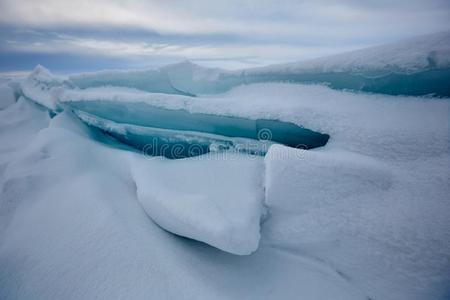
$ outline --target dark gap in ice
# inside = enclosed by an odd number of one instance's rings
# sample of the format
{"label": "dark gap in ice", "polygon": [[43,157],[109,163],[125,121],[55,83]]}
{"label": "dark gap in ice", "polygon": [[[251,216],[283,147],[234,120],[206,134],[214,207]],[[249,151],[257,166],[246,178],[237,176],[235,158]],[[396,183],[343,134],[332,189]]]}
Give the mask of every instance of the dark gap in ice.
{"label": "dark gap in ice", "polygon": [[111,101],[77,101],[69,104],[86,123],[106,131],[119,140],[140,150],[144,150],[146,155],[164,156],[171,158],[181,158],[199,155],[209,152],[212,146],[219,150],[234,149],[248,153],[264,155],[271,143],[277,143],[296,148],[309,149],[324,146],[329,139],[329,135],[313,131],[291,123],[276,120],[260,119],[253,120],[245,118],[201,113],[191,113],[185,110],[175,110],[160,108],[143,103],[127,103]]}

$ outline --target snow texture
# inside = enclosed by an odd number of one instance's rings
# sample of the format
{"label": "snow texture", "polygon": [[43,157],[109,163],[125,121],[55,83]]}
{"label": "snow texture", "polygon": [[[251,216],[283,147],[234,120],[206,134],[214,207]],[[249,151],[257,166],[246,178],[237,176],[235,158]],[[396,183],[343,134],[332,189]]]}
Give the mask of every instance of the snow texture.
{"label": "snow texture", "polygon": [[[254,156],[240,156],[236,163],[212,160],[210,155],[184,160],[150,159],[81,124],[73,114],[65,112],[52,120],[49,128],[36,132],[48,122],[48,114],[41,108],[22,98],[10,107],[2,120],[16,130],[30,133],[13,135],[20,150],[4,152],[0,254],[0,285],[3,299],[34,297],[48,298],[111,297],[144,297],[177,297],[179,290],[188,298],[243,298],[392,299],[445,299],[447,295],[450,245],[448,208],[449,180],[449,100],[360,94],[335,91],[325,87],[282,84],[260,84],[241,87],[216,97],[225,99],[230,113],[275,117],[332,133],[330,141],[325,147],[307,151],[273,145],[265,159],[265,171],[261,170],[260,160]],[[244,244],[214,235],[214,228],[229,237],[234,228],[245,228],[234,219],[223,223],[227,216],[252,216],[246,221],[256,227],[257,211],[261,209],[259,180],[265,180],[265,200],[269,214],[261,228],[259,249],[250,256],[235,258],[205,245],[174,237],[154,225],[147,216],[165,228],[240,254],[254,251],[256,237]],[[196,203],[201,211],[221,211],[221,218],[185,209],[187,201]],[[11,139],[10,130],[2,130],[2,138]],[[242,238],[251,230],[233,234]],[[246,201],[226,203],[238,197]],[[26,125],[35,123],[31,131]]]}
{"label": "snow texture", "polygon": [[[188,96],[207,81],[218,91],[245,81],[220,81],[232,75],[217,71],[207,73],[184,62],[185,76],[172,67],[152,73],[161,85],[155,85],[159,91],[178,95],[159,95],[139,73],[105,73],[68,80],[54,77],[41,66],[19,86],[9,85],[15,93],[24,94],[0,112],[0,299],[71,299],[90,298],[113,299],[129,298],[138,299],[395,299],[448,299],[450,282],[450,185],[450,101],[446,98],[398,96],[334,90],[325,86],[278,83],[263,83],[243,85],[215,95]],[[108,108],[112,101],[129,109],[135,104],[238,118],[279,120],[330,134],[330,140],[325,146],[307,151],[273,144],[264,158],[224,151],[178,160],[149,157],[80,120],[70,107],[77,101]],[[413,75],[421,68],[433,71],[448,67],[447,54],[448,32],[408,42],[410,54],[394,68]],[[384,65],[397,61],[394,54],[405,47],[397,45],[354,55],[354,59],[334,58],[333,62],[318,63],[319,69],[340,66],[366,71],[359,63],[373,64],[375,69],[385,71]],[[105,123],[104,130],[109,126],[118,132],[126,129],[123,124]],[[430,48],[435,53],[427,66],[418,56],[428,55]],[[123,88],[95,87],[114,83]],[[183,80],[184,76],[195,78],[195,83]],[[275,71],[277,79],[285,71]]]}

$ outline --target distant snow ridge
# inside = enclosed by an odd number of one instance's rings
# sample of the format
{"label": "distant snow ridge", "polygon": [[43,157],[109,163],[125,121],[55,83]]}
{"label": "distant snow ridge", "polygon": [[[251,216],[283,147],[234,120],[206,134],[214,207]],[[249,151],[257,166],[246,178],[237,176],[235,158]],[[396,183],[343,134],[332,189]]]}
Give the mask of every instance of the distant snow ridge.
{"label": "distant snow ridge", "polygon": [[279,81],[302,82],[323,82],[336,89],[348,89],[395,95],[419,95],[434,94],[438,96],[450,96],[450,36],[450,31],[422,36],[395,43],[358,50],[302,62],[283,64],[245,70],[247,82]]}
{"label": "distant snow ridge", "polygon": [[409,74],[426,70],[435,69],[444,69],[450,67],[450,31],[420,36],[390,44],[366,48],[302,62],[283,64],[251,69],[249,73],[257,74],[269,72],[279,73],[284,72],[300,73],[307,72],[317,73],[338,72],[349,72],[355,74],[360,74],[376,76],[380,76],[392,73],[400,73]]}

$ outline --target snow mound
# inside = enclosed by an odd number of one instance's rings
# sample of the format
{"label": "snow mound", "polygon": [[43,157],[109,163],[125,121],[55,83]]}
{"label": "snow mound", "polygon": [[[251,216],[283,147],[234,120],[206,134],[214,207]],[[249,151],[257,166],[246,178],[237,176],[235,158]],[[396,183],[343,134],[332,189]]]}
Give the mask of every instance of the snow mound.
{"label": "snow mound", "polygon": [[262,158],[251,159],[247,156],[228,154],[210,154],[205,156],[177,161],[169,161],[162,159],[150,159],[144,163],[141,159],[131,161],[131,172],[137,186],[137,196],[149,216],[159,225],[170,232],[207,243],[224,251],[240,255],[246,255],[255,251],[258,247],[260,236],[259,230],[260,218],[263,211],[263,189],[260,175],[263,171]]}

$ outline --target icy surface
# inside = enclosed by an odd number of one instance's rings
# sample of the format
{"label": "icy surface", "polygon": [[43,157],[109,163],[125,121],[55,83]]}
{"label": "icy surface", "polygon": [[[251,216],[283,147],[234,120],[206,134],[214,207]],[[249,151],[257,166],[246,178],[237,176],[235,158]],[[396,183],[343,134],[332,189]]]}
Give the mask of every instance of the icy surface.
{"label": "icy surface", "polygon": [[212,152],[216,152],[228,150],[258,155],[264,155],[273,143],[269,141],[259,141],[242,138],[231,138],[224,136],[194,131],[179,130],[149,127],[119,123],[92,115],[79,110],[74,110],[75,114],[88,125],[98,128],[108,133],[124,143],[137,149],[149,156],[163,156],[170,159],[177,159],[196,156]]}
{"label": "icy surface", "polygon": [[125,87],[132,88],[154,93],[158,93],[175,94],[191,96],[198,94],[213,93],[224,92],[232,87],[243,83],[242,78],[235,73],[230,71],[214,68],[208,68],[200,66],[188,61],[182,62],[165,66],[158,69],[146,70],[135,70],[131,71],[115,70],[74,75],[70,76],[70,80],[78,87],[85,89],[94,87],[111,86]]}
{"label": "icy surface", "polygon": [[[21,85],[24,95],[55,112],[68,105],[73,109],[90,114],[89,118],[85,115],[84,120],[90,122],[89,124],[108,131],[123,141],[140,149],[156,140],[158,145],[168,142],[173,146],[180,142],[185,149],[196,142],[199,148],[196,155],[207,153],[213,148],[227,149],[231,147],[249,153],[266,154],[268,142],[281,143],[292,147],[308,149],[325,145],[328,140],[329,135],[312,131],[297,124],[279,121],[270,117],[255,118],[245,110],[241,118],[228,111],[228,98],[194,97],[156,93],[150,93],[135,89],[115,87],[104,87],[81,89],[73,88],[72,83],[54,76],[44,68],[39,65]],[[183,151],[180,157],[187,157],[192,156],[189,151]],[[156,155],[161,155],[159,147],[154,147]],[[107,126],[105,121],[112,121]],[[169,158],[177,158],[169,154]]]}
{"label": "icy surface", "polygon": [[[225,109],[230,106],[227,97],[217,98],[199,97],[195,98],[175,95],[148,93],[125,89],[117,89],[95,88],[93,89],[67,91],[62,99],[63,103],[76,111],[79,116],[89,124],[108,131],[129,144],[141,149],[147,145],[152,144],[152,138],[160,145],[174,145],[178,143],[183,144],[183,148],[197,145],[202,148],[199,154],[204,153],[214,144],[224,149],[235,148],[251,153],[266,153],[269,143],[281,143],[292,147],[309,149],[325,145],[328,140],[329,135],[312,131],[297,124],[270,119],[270,115],[264,115],[260,118],[254,118],[249,113],[247,117],[239,117]],[[182,157],[188,156],[183,152]],[[160,148],[155,147],[158,153]]]}
{"label": "icy surface", "polygon": [[77,87],[86,88],[108,86],[115,86],[132,88],[155,93],[178,94],[184,94],[189,95],[189,92],[184,92],[176,88],[173,84],[168,74],[163,70],[155,69],[157,70],[133,71],[102,71],[100,72],[76,75],[71,76],[70,79]]}

